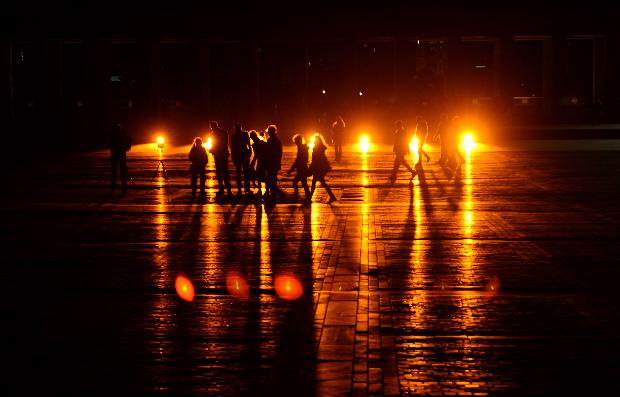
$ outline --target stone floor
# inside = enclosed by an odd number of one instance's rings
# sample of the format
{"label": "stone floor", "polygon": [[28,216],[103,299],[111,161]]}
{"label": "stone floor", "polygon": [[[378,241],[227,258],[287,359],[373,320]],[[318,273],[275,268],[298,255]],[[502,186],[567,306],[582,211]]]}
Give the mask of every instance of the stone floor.
{"label": "stone floor", "polygon": [[[128,195],[109,192],[106,153],[88,153],[12,173],[3,201],[0,229],[4,260],[0,268],[0,314],[3,321],[0,346],[4,363],[0,386],[4,395],[48,394],[225,395],[543,395],[574,392],[586,395],[615,394],[620,374],[620,297],[618,293],[620,217],[620,146],[617,141],[535,142],[493,147],[477,146],[457,173],[427,162],[412,184],[403,169],[394,185],[387,182],[393,156],[388,147],[377,147],[365,155],[350,147],[327,177],[339,200],[330,206],[320,187],[312,205],[304,206],[292,197],[291,178],[283,175],[281,182],[290,198],[274,206],[257,205],[249,199],[215,201],[214,170],[209,170],[206,204],[192,196],[188,184],[187,147],[166,150],[162,156],[170,186],[158,168],[158,156],[152,145],[134,146],[129,157],[131,181]],[[191,280],[196,293],[192,303],[181,299],[175,291],[175,280],[181,273]],[[293,148],[285,149],[284,169],[294,158]]]}

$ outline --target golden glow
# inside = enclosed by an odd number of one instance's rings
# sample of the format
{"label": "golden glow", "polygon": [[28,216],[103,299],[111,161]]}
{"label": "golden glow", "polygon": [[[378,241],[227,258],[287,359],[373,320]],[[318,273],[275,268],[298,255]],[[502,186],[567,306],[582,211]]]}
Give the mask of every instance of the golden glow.
{"label": "golden glow", "polygon": [[368,152],[370,148],[370,143],[369,139],[367,135],[362,135],[360,139],[360,143],[359,144],[360,150],[364,153]]}
{"label": "golden glow", "polygon": [[308,147],[310,152],[312,152],[314,148],[315,144],[314,139],[314,134],[308,141]]}
{"label": "golden glow", "polygon": [[418,151],[418,144],[419,146],[418,140],[416,136],[414,136],[411,140],[409,144],[410,151],[414,153],[417,153]]}
{"label": "golden glow", "polygon": [[243,274],[235,271],[231,271],[227,273],[226,280],[226,286],[229,293],[233,296],[240,299],[247,299],[249,296],[249,286],[246,279]]}
{"label": "golden glow", "polygon": [[213,144],[211,136],[206,139],[206,143],[205,141],[202,146],[207,150],[210,151],[212,147]]}
{"label": "golden glow", "polygon": [[277,296],[285,300],[295,300],[300,298],[304,293],[302,284],[295,276],[291,275],[279,275],[275,277],[274,285]]}
{"label": "golden glow", "polygon": [[186,276],[179,274],[175,281],[175,288],[178,295],[183,299],[187,301],[193,301],[194,297],[194,288],[192,282]]}
{"label": "golden glow", "polygon": [[164,137],[160,136],[159,135],[156,139],[157,143],[160,145],[164,144],[165,140],[164,141]]}
{"label": "golden glow", "polygon": [[463,136],[462,143],[462,147],[463,149],[466,153],[470,153],[474,148],[476,144],[475,143],[473,134],[470,132],[466,132]]}

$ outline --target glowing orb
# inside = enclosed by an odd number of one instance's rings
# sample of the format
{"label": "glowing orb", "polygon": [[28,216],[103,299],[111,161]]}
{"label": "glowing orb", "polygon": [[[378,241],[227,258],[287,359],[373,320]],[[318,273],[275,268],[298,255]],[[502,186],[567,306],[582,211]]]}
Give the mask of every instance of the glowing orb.
{"label": "glowing orb", "polygon": [[499,293],[500,289],[500,282],[498,276],[494,276],[486,283],[485,288],[485,296],[488,297],[493,297],[497,295]]}
{"label": "glowing orb", "polygon": [[474,138],[472,134],[470,133],[466,133],[463,137],[462,145],[463,149],[467,152],[470,152],[475,146]]}
{"label": "glowing orb", "polygon": [[175,280],[175,287],[176,291],[180,298],[189,302],[193,301],[194,297],[194,288],[192,283],[190,279],[180,273]]}
{"label": "glowing orb", "polygon": [[212,138],[210,137],[209,136],[204,144],[203,142],[203,146],[205,149],[210,151],[213,145]]}
{"label": "glowing orb", "polygon": [[409,145],[410,151],[417,153],[418,149],[418,141],[417,137],[414,136],[410,142]]}
{"label": "glowing orb", "polygon": [[156,139],[157,143],[161,145],[162,144],[164,143],[164,138],[162,136],[158,136]]}
{"label": "glowing orb", "polygon": [[309,139],[308,147],[310,152],[312,152],[314,148],[315,144],[313,137],[312,139]]}
{"label": "glowing orb", "polygon": [[233,271],[227,272],[226,281],[226,287],[229,293],[233,296],[240,299],[247,299],[249,296],[249,286],[245,277],[241,273]]}
{"label": "glowing orb", "polygon": [[279,275],[275,277],[274,285],[277,296],[285,300],[294,300],[298,299],[302,296],[304,292],[303,287],[301,283],[295,276],[289,275]]}
{"label": "glowing orb", "polygon": [[360,142],[359,145],[362,152],[366,152],[369,150],[370,146],[369,138],[365,135],[360,138]]}

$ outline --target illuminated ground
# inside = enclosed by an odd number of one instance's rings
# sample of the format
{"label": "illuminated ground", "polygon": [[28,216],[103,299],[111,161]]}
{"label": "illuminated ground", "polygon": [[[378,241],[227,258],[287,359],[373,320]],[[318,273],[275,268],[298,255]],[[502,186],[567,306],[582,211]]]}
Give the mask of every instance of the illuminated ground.
{"label": "illuminated ground", "polygon": [[[2,389],[14,394],[102,394],[227,395],[506,394],[523,395],[580,392],[584,395],[612,394],[620,374],[620,313],[618,241],[620,234],[620,146],[617,141],[525,142],[515,146],[474,151],[459,173],[449,173],[433,162],[424,165],[425,184],[416,178],[412,186],[403,170],[395,186],[387,183],[392,156],[387,146],[363,156],[348,150],[328,178],[340,200],[330,207],[325,192],[319,189],[313,205],[305,208],[293,200],[269,209],[246,202],[217,204],[211,187],[205,205],[190,197],[185,148],[166,151],[164,158],[171,184],[170,196],[160,174],[149,184],[157,163],[152,146],[136,147],[130,154],[130,173],[133,178],[128,196],[108,192],[105,153],[78,156],[65,162],[44,164],[19,183],[15,174],[5,196],[1,222],[3,254],[1,299],[3,372]],[[180,300],[173,285],[179,272],[192,279],[196,294],[193,303]],[[296,279],[305,291],[297,300],[285,300],[297,291]],[[293,160],[291,147],[285,154],[285,167]],[[290,194],[289,177],[281,182]],[[274,284],[289,280],[276,291]]]}

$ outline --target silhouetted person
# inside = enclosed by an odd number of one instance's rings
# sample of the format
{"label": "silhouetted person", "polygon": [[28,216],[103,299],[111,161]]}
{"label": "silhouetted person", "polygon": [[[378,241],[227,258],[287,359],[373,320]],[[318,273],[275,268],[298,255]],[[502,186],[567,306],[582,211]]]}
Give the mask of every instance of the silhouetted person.
{"label": "silhouetted person", "polygon": [[252,141],[252,148],[254,155],[252,160],[251,167],[255,167],[254,170],[254,176],[256,181],[258,185],[258,194],[261,195],[262,193],[261,187],[261,183],[266,183],[266,166],[267,146],[267,142],[262,139],[257,133],[256,131],[252,130],[250,133],[250,137]]}
{"label": "silhouetted person", "polygon": [[448,118],[446,114],[442,114],[440,118],[434,138],[440,140],[440,144],[441,154],[438,163],[443,164],[447,163],[449,159],[449,147],[450,123],[448,122]]}
{"label": "silhouetted person", "polygon": [[396,130],[394,134],[394,142],[393,151],[395,155],[394,163],[390,179],[393,184],[396,179],[399,168],[401,164],[411,173],[411,179],[415,178],[416,172],[406,161],[405,157],[409,152],[409,138],[401,120],[397,120],[395,123]]}
{"label": "silhouetted person", "polygon": [[428,124],[426,120],[421,116],[417,116],[415,133],[417,140],[418,145],[417,149],[418,153],[418,161],[421,162],[422,160],[422,156],[425,156],[428,163],[430,161],[430,157],[424,149],[424,146],[427,138],[428,132]]}
{"label": "silhouetted person", "polygon": [[219,127],[218,122],[212,122],[210,123],[213,138],[211,152],[214,156],[215,163],[219,189],[218,192],[219,195],[223,194],[225,186],[229,195],[232,195],[229,172],[228,165],[228,135],[227,131]]}
{"label": "silhouetted person", "polygon": [[465,161],[462,155],[459,150],[459,141],[461,137],[462,133],[462,129],[461,120],[459,116],[454,116],[448,129],[448,163],[454,163],[453,166],[456,169],[459,165]]}
{"label": "silhouetted person", "polygon": [[270,125],[267,130],[268,139],[267,140],[267,154],[266,158],[267,162],[266,166],[267,176],[267,193],[271,195],[274,200],[276,195],[285,196],[284,192],[278,187],[278,173],[281,168],[282,150],[283,152],[282,144],[277,133],[277,127],[274,125]]}
{"label": "silhouetted person", "polygon": [[337,120],[333,123],[331,127],[332,139],[334,146],[335,152],[335,156],[336,160],[340,160],[342,155],[342,143],[344,138],[345,132],[345,123],[342,117],[338,116]]}
{"label": "silhouetted person", "polygon": [[123,192],[127,192],[127,158],[126,154],[131,148],[131,138],[121,123],[117,123],[111,128],[109,133],[110,135],[109,139],[111,158],[111,187],[113,192],[116,188],[116,181],[117,167],[120,172],[121,183]]}
{"label": "silhouetted person", "polygon": [[202,146],[203,144],[201,137],[196,137],[190,150],[189,156],[188,156],[191,163],[191,182],[192,194],[194,194],[197,188],[196,184],[198,175],[200,176],[200,193],[205,194],[205,189],[206,175],[205,168],[208,162],[208,155],[206,149]]}
{"label": "silhouetted person", "polygon": [[288,175],[294,170],[297,172],[293,180],[293,186],[296,197],[298,194],[298,184],[300,181],[305,193],[306,201],[310,201],[310,191],[307,182],[307,178],[309,174],[308,164],[309,158],[309,148],[302,135],[297,134],[292,138],[297,147],[297,152],[295,160],[290,168],[287,172]]}
{"label": "silhouetted person", "polygon": [[250,139],[248,132],[242,130],[241,124],[237,123],[235,126],[235,132],[230,136],[231,146],[231,153],[233,162],[235,166],[238,194],[241,194],[242,185],[241,180],[243,171],[243,184],[245,193],[250,193],[250,159],[252,151]]}
{"label": "silhouetted person", "polygon": [[331,166],[325,154],[327,147],[323,138],[320,134],[314,134],[314,146],[312,156],[312,161],[309,167],[309,171],[311,172],[313,177],[310,198],[312,197],[316,188],[316,183],[321,181],[321,184],[325,189],[330,197],[329,202],[336,201],[336,198],[332,191],[325,181],[325,175],[331,170]]}

